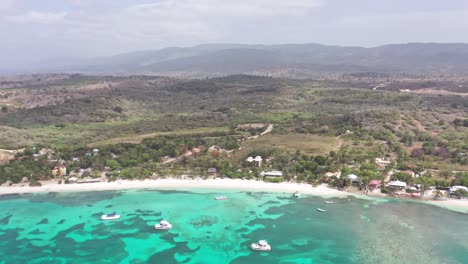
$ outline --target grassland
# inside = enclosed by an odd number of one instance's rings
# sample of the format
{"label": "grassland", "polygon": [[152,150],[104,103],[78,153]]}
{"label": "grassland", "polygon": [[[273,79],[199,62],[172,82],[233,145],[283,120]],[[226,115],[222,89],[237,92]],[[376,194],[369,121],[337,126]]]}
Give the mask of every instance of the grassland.
{"label": "grassland", "polygon": [[242,149],[236,155],[243,156],[253,150],[265,148],[278,149],[283,151],[292,152],[300,151],[301,153],[311,155],[322,155],[328,153],[333,150],[336,150],[340,144],[340,140],[334,137],[324,136],[309,134],[299,134],[296,133],[292,134],[270,134],[254,139],[243,141],[241,145]]}
{"label": "grassland", "polygon": [[93,147],[104,145],[112,144],[129,143],[136,144],[140,143],[143,139],[161,136],[171,135],[180,136],[184,135],[191,136],[206,135],[211,133],[222,132],[229,133],[229,127],[200,127],[202,128],[176,130],[168,132],[159,132],[136,135],[131,135],[120,137],[118,137],[106,140],[98,141],[87,145]]}

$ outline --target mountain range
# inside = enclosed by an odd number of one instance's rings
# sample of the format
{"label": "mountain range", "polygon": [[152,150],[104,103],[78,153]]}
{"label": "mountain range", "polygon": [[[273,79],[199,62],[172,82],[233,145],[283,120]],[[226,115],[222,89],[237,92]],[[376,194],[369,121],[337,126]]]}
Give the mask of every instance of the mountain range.
{"label": "mountain range", "polygon": [[239,44],[207,44],[184,48],[174,47],[157,50],[140,51],[121,54],[114,56],[79,60],[44,62],[39,65],[50,65],[45,68],[35,70],[42,70],[58,72],[78,72],[92,74],[143,74],[177,76],[216,76],[232,74],[261,74],[277,76],[309,76],[315,74],[335,74],[369,72],[392,74],[462,74],[468,72],[468,44],[458,43],[441,44],[437,43],[410,43],[406,44],[395,44],[369,48],[359,47],[330,46],[318,44],[249,45]]}

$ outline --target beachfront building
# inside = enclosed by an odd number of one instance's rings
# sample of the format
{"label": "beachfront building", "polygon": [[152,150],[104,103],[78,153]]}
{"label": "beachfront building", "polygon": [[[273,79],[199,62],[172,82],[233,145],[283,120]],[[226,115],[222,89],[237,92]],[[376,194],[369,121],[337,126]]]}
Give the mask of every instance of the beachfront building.
{"label": "beachfront building", "polygon": [[283,173],[282,171],[278,171],[275,170],[271,171],[264,171],[260,174],[264,177],[267,178],[281,178],[283,177]]}
{"label": "beachfront building", "polygon": [[407,183],[405,182],[400,181],[396,180],[398,181],[392,181],[388,183],[388,187],[393,190],[403,190],[407,187]]}
{"label": "beachfront building", "polygon": [[457,191],[461,190],[467,192],[468,194],[468,188],[464,186],[456,185],[454,186],[452,186],[449,190],[449,196],[452,197],[459,197],[459,195]]}
{"label": "beachfront building", "polygon": [[341,171],[336,171],[338,172],[327,172],[323,175],[325,175],[325,177],[329,178],[333,177],[340,178],[341,174]]}
{"label": "beachfront building", "polygon": [[371,180],[368,185],[368,187],[373,189],[380,188],[381,186],[381,180]]}
{"label": "beachfront building", "polygon": [[217,174],[217,169],[215,168],[208,168],[207,170],[207,174],[211,176],[216,176]]}
{"label": "beachfront building", "polygon": [[360,180],[358,176],[354,174],[350,174],[346,177],[350,180],[351,180],[352,183],[356,183],[361,181]]}
{"label": "beachfront building", "polygon": [[52,175],[53,173],[54,177],[57,177],[66,176],[67,172],[67,170],[65,166],[64,165],[60,165],[55,167],[52,170]]}

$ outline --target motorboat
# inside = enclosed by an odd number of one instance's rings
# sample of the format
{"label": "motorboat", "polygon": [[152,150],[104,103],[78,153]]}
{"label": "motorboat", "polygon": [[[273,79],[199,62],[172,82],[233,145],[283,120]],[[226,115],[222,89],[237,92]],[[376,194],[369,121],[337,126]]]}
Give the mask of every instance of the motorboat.
{"label": "motorboat", "polygon": [[103,215],[102,214],[101,219],[104,220],[110,220],[119,219],[120,217],[120,215],[114,212],[109,214]]}
{"label": "motorboat", "polygon": [[213,199],[218,200],[225,200],[229,197],[225,196],[217,196]]}
{"label": "motorboat", "polygon": [[160,223],[155,225],[155,229],[160,230],[168,230],[172,228],[172,225],[167,221],[164,220],[160,221]]}
{"label": "motorboat", "polygon": [[331,201],[323,201],[327,204],[333,204],[335,202]]}
{"label": "motorboat", "polygon": [[294,194],[294,197],[298,197],[299,199],[300,195],[300,194],[297,190]]}
{"label": "motorboat", "polygon": [[271,246],[265,240],[261,240],[257,243],[252,243],[251,248],[252,250],[259,251],[271,251]]}
{"label": "motorboat", "polygon": [[317,211],[322,212],[326,212],[324,209],[318,208],[317,207]]}

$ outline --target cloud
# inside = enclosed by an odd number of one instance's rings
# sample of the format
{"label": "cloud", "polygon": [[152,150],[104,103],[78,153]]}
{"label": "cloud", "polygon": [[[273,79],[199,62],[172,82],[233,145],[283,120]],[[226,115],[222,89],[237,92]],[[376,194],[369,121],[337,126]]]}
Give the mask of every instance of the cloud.
{"label": "cloud", "polygon": [[163,0],[157,3],[136,5],[129,8],[128,11],[146,13],[150,12],[163,13],[172,13],[187,12],[192,15],[205,16],[287,16],[292,15],[294,16],[307,14],[311,9],[319,7],[323,5],[323,0],[241,0],[231,1],[209,0]]}
{"label": "cloud", "polygon": [[12,16],[7,17],[8,20],[12,22],[24,24],[30,23],[41,24],[52,24],[59,23],[64,21],[67,14],[67,12],[46,12],[30,11],[25,14],[22,15]]}

